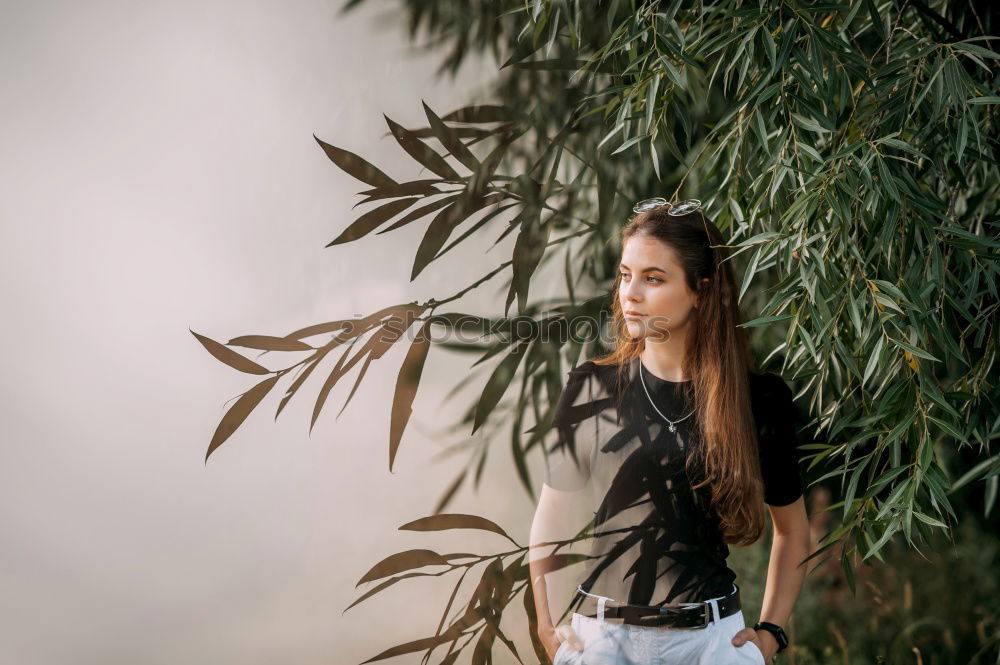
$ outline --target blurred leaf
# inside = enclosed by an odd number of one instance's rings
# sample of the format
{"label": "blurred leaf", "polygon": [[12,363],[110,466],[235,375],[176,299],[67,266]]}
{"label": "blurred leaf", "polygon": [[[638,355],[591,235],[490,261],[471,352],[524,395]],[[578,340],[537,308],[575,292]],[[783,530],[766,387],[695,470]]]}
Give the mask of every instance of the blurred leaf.
{"label": "blurred leaf", "polygon": [[434,134],[449,152],[474,173],[480,166],[480,162],[464,144],[456,133],[441,120],[426,103],[423,103],[424,110]]}
{"label": "blurred leaf", "polygon": [[460,177],[445,160],[407,129],[392,120],[383,114],[386,121],[392,133],[401,147],[417,161],[440,177],[446,180],[459,181]]}
{"label": "blurred leaf", "polygon": [[520,230],[513,249],[512,266],[513,275],[506,303],[508,309],[516,295],[518,303],[518,313],[523,314],[527,309],[527,300],[531,277],[539,264],[547,246],[551,225],[548,221],[542,222],[534,215],[520,217]]}
{"label": "blurred leaf", "polygon": [[367,161],[355,154],[324,142],[313,135],[313,137],[332,161],[345,172],[359,180],[375,187],[387,187],[395,185],[395,181]]}
{"label": "blurred leaf", "polygon": [[328,247],[356,240],[372,232],[392,217],[406,209],[419,199],[415,198],[409,198],[389,202],[362,215],[332,241],[325,246]]}
{"label": "blurred leaf", "polygon": [[471,433],[475,433],[494,409],[510,383],[529,343],[528,341],[520,341],[514,343],[508,354],[497,366],[489,378],[476,405],[475,419]]}
{"label": "blurred leaf", "polygon": [[412,404],[415,397],[423,367],[430,345],[430,338],[429,334],[430,322],[428,321],[423,324],[418,332],[415,340],[411,345],[400,369],[397,379],[391,413],[389,460],[389,467],[390,473],[404,431],[412,411]]}

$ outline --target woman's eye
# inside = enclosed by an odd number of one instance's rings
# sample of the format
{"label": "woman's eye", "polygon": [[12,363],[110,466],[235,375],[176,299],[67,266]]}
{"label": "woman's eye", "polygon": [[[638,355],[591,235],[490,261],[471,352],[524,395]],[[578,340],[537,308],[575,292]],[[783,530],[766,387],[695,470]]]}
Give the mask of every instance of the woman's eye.
{"label": "woman's eye", "polygon": [[[626,282],[630,277],[628,273],[620,272],[621,279]],[[663,280],[652,276],[648,276],[647,279],[653,281],[651,282],[658,283],[663,281]]]}

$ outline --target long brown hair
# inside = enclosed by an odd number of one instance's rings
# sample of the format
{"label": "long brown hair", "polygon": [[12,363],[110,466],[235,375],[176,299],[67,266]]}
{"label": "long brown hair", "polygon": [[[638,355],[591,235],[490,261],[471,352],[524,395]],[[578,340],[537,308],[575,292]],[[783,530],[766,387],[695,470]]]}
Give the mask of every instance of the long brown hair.
{"label": "long brown hair", "polygon": [[[698,305],[691,313],[692,321],[683,362],[683,373],[690,378],[697,416],[700,444],[693,448],[701,453],[688,455],[687,465],[697,464],[704,480],[691,486],[695,489],[709,485],[712,505],[719,519],[723,541],[747,546],[759,539],[765,526],[763,483],[758,455],[758,442],[750,401],[748,371],[755,371],[746,338],[746,329],[737,327],[742,320],[737,299],[738,291],[722,236],[716,225],[699,210],[677,216],[668,215],[669,205],[633,215],[622,232],[621,249],[629,238],[641,234],[657,239],[673,248],[684,271],[688,287],[698,294]],[[638,357],[644,346],[644,339],[633,339],[628,333],[619,298],[620,272],[614,282],[611,324],[615,340],[613,352],[592,361],[597,365],[617,365],[619,381],[632,361]]]}

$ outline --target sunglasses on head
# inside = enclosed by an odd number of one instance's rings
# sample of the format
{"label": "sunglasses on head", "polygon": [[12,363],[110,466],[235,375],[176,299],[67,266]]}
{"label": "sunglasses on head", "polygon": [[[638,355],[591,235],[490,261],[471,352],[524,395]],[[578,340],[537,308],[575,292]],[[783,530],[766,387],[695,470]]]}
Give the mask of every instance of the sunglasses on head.
{"label": "sunglasses on head", "polygon": [[633,211],[637,213],[649,211],[666,205],[670,206],[667,212],[669,215],[676,216],[687,214],[699,209],[701,206],[701,201],[697,199],[690,199],[681,201],[675,204],[661,197],[654,197],[637,202],[633,207]]}

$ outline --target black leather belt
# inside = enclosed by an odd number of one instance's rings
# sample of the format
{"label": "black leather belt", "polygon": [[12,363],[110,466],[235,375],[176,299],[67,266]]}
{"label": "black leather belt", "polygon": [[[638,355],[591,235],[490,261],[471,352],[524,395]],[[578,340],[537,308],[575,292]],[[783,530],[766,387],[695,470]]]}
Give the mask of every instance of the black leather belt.
{"label": "black leather belt", "polygon": [[[605,603],[604,618],[622,618],[623,623],[644,626],[665,626],[681,629],[697,629],[707,627],[712,620],[716,620],[732,615],[741,609],[739,586],[734,584],[735,588],[734,592],[715,601],[719,611],[719,617],[713,617],[712,604],[709,600],[687,603],[679,603],[661,606],[650,606],[626,604],[617,604],[612,601]],[[596,619],[597,613],[584,615]]]}

